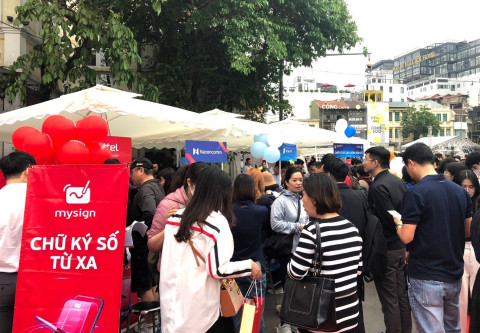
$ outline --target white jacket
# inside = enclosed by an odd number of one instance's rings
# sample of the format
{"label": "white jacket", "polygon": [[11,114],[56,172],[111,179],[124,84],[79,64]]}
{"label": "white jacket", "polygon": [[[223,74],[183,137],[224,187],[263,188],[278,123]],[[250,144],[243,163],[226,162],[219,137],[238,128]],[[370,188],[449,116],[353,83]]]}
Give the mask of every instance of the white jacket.
{"label": "white jacket", "polygon": [[[165,239],[162,252],[160,275],[160,295],[162,332],[167,333],[185,333],[205,332],[215,323],[220,314],[220,279],[247,276],[251,276],[251,263],[247,260],[236,262],[230,262],[234,248],[233,238],[226,218],[218,212],[214,212],[207,219],[202,231],[196,223],[193,228],[192,242],[197,251],[205,258],[206,264],[200,260],[198,267],[190,245],[184,242],[178,243],[174,237],[177,232],[181,217],[171,217],[167,222],[165,229]],[[177,214],[181,215],[184,210],[179,210]]]}

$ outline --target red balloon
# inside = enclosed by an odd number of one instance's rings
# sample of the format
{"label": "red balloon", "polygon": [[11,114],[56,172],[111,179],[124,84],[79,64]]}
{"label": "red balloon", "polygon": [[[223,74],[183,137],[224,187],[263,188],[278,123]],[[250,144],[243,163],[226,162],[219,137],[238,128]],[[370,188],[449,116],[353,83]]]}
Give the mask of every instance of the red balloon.
{"label": "red balloon", "polygon": [[108,134],[108,125],[106,121],[102,118],[98,116],[89,116],[77,122],[77,129],[78,139],[88,145],[92,143],[98,143],[105,139]]}
{"label": "red balloon", "polygon": [[104,164],[105,160],[111,158],[112,158],[112,153],[108,146],[102,147],[103,143],[99,144],[98,144],[94,147],[90,147],[90,163],[93,164]]}
{"label": "red balloon", "polygon": [[36,160],[38,164],[44,163],[46,159],[53,155],[54,151],[53,145],[51,139],[48,135],[44,133],[38,132],[39,133],[34,133],[28,136],[24,141],[23,147],[23,151],[31,154]]}
{"label": "red balloon", "polygon": [[76,140],[71,140],[62,145],[62,146],[58,152],[58,157],[60,162],[64,164],[88,164],[90,156],[90,151],[87,146],[83,142]]}
{"label": "red balloon", "polygon": [[77,132],[75,123],[71,120],[59,115],[54,115],[49,117],[43,122],[42,127],[42,132],[48,134],[51,138],[55,146],[59,146],[63,145],[67,141],[76,139],[76,132]]}
{"label": "red balloon", "polygon": [[13,132],[12,137],[12,142],[14,146],[17,150],[23,150],[24,142],[25,139],[32,134],[38,133],[40,132],[36,129],[30,126],[23,126],[18,128]]}

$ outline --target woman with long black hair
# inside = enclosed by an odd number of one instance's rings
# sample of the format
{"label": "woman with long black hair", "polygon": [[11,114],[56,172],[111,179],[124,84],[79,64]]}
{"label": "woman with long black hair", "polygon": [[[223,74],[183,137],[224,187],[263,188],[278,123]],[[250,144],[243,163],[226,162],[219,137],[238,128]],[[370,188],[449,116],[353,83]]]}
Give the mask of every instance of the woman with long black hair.
{"label": "woman with long black hair", "polygon": [[[234,249],[234,243],[230,228],[235,219],[232,210],[232,182],[228,175],[215,166],[207,166],[202,173],[195,187],[193,196],[189,204],[184,210],[180,210],[167,221],[164,234],[160,274],[160,291],[162,332],[166,333],[195,332],[231,332],[234,323],[230,321],[230,328],[220,316],[220,279],[250,276],[257,281],[263,276],[260,268],[253,260],[246,260],[231,262]],[[232,222],[227,221],[227,217],[231,218]]]}
{"label": "woman with long black hair", "polygon": [[[468,323],[468,309],[469,299],[473,289],[478,270],[480,266],[476,259],[474,249],[471,241],[471,237],[467,237],[465,240],[465,246],[463,258],[464,260],[464,272],[462,278],[462,285],[460,293],[460,315],[461,333],[468,332],[467,321]],[[453,182],[463,187],[469,195],[472,201],[474,214],[478,209],[480,194],[480,185],[477,177],[472,170],[460,170],[453,177]]]}
{"label": "woman with long black hair", "polygon": [[[261,171],[252,168],[247,171],[247,174],[241,174],[236,177],[233,188],[233,209],[236,220],[236,225],[232,228],[232,232],[234,241],[234,251],[232,260],[239,261],[247,259],[251,259],[259,263],[264,264],[263,248],[262,243],[262,230],[265,224],[268,223],[268,208],[255,204],[256,194],[256,184],[255,179],[248,175],[251,170]],[[239,277],[236,281],[243,295],[245,296],[252,282],[251,277]],[[262,279],[256,286],[259,292],[262,291],[260,297],[265,298],[266,284],[266,275],[262,273]],[[240,310],[233,319],[237,333],[239,331],[242,314]],[[264,321],[262,316],[260,329],[260,333],[264,333]],[[260,174],[262,181],[264,179]]]}

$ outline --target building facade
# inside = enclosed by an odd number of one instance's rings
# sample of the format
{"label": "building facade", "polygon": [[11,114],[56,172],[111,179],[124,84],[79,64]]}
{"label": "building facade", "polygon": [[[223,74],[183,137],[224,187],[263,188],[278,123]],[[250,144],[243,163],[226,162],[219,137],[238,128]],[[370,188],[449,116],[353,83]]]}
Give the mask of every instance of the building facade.
{"label": "building facade", "polygon": [[[366,73],[366,82],[364,92],[364,101],[367,102],[371,101],[374,102],[407,102],[407,85],[401,81],[393,78],[393,70],[394,64],[393,60],[382,60],[371,66],[367,66]],[[378,92],[381,92],[381,100],[378,100]]]}
{"label": "building facade", "polygon": [[366,106],[363,102],[350,100],[350,101],[337,100],[333,101],[327,101],[313,100],[310,105],[310,118],[303,120],[312,126],[329,130],[334,131],[337,120],[342,119],[347,120],[348,124],[356,129],[355,137],[366,139],[367,137],[367,117]]}
{"label": "building facade", "polygon": [[[27,0],[0,1],[0,74],[4,74],[8,71],[8,67],[14,63],[18,57],[31,51],[34,47],[43,43],[43,41],[39,34],[41,27],[40,21],[25,21],[17,27],[12,24],[16,16],[15,7],[25,4]],[[36,70],[26,81],[26,105],[31,105],[39,102],[40,99],[37,93],[39,85],[41,79],[40,70]],[[8,111],[16,109],[20,107],[19,101],[17,100],[10,103],[6,100],[4,92],[0,91],[0,100],[1,98],[0,112]]]}

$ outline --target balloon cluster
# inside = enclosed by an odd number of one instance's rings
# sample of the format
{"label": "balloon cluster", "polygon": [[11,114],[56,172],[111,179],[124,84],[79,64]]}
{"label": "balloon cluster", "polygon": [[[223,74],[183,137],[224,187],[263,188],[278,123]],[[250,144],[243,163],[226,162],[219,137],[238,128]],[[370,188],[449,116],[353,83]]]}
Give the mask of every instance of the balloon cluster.
{"label": "balloon cluster", "polygon": [[347,138],[349,138],[354,136],[356,132],[356,130],[353,126],[349,126],[346,120],[342,118],[337,120],[335,128],[335,132],[340,133],[344,133]]}
{"label": "balloon cluster", "polygon": [[76,122],[59,115],[54,115],[49,117],[43,122],[41,132],[34,128],[29,126],[23,126],[14,131],[12,135],[12,143],[16,149],[30,153],[36,160],[38,164],[102,164],[107,159],[112,157],[110,149],[102,146],[101,142],[108,134],[108,124],[104,119],[98,116],[89,116]]}
{"label": "balloon cluster", "polygon": [[270,134],[262,134],[254,136],[254,142],[250,149],[251,153],[254,158],[260,158],[265,159],[269,163],[273,163],[279,160],[281,154],[279,148],[283,143],[281,136],[276,133],[272,133]]}

